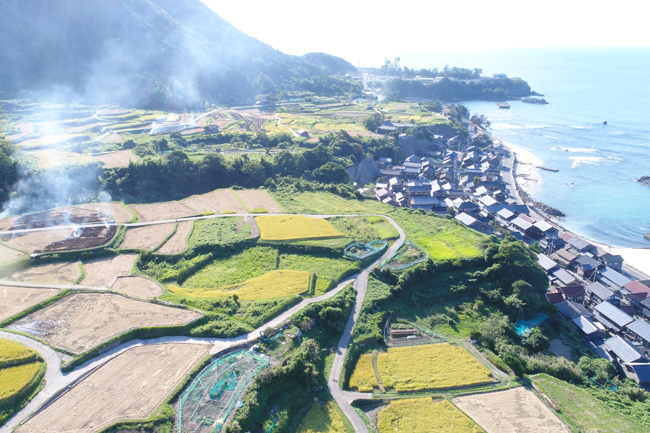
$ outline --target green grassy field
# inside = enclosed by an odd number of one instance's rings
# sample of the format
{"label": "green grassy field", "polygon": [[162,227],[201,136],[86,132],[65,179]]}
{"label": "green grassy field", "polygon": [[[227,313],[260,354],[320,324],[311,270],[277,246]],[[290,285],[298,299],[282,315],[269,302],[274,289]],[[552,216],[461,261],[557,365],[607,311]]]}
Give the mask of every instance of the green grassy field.
{"label": "green grassy field", "polygon": [[189,248],[197,248],[235,243],[249,237],[251,233],[250,226],[244,223],[243,219],[239,217],[226,217],[203,220],[197,220],[194,224],[193,231],[188,241]]}
{"label": "green grassy field", "polygon": [[396,239],[400,236],[397,231],[385,218],[378,216],[365,216],[363,217],[346,217],[330,218],[329,221],[335,228],[347,237],[358,241],[385,240]]}
{"label": "green grassy field", "polygon": [[574,431],[607,433],[624,432],[630,433],[637,432],[646,432],[650,429],[645,425],[632,418],[623,415],[611,408],[605,403],[592,396],[588,391],[544,374],[533,376],[533,380],[561,410],[560,416]]}
{"label": "green grassy field", "polygon": [[335,281],[345,272],[351,269],[359,269],[358,263],[341,258],[336,258],[325,256],[304,255],[292,254],[282,254],[280,257],[280,265],[278,269],[304,270],[311,273],[315,273],[317,277],[315,291],[314,295],[319,295],[324,293],[335,285]]}

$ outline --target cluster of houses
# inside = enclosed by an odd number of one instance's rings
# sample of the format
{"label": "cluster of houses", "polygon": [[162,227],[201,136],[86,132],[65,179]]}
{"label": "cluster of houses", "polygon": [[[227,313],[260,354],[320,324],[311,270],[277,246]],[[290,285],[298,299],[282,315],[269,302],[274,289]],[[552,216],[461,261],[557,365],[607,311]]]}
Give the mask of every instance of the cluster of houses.
{"label": "cluster of houses", "polygon": [[549,277],[551,286],[546,295],[547,299],[558,307],[560,312],[565,318],[573,323],[595,353],[612,362],[627,376],[635,380],[641,385],[650,385],[650,325],[644,320],[650,318],[650,280],[638,280],[632,279],[622,273],[623,258],[595,246],[583,239],[569,234],[564,234],[558,238],[561,242],[549,250],[550,254],[538,254],[538,261]]}

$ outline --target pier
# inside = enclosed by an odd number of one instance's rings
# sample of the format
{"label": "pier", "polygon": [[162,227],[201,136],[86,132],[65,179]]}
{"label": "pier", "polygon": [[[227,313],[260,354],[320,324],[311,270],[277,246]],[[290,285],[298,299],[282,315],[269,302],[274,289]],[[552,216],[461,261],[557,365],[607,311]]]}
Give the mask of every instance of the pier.
{"label": "pier", "polygon": [[539,166],[536,168],[549,171],[554,172],[559,172],[559,169],[552,168],[541,166]]}

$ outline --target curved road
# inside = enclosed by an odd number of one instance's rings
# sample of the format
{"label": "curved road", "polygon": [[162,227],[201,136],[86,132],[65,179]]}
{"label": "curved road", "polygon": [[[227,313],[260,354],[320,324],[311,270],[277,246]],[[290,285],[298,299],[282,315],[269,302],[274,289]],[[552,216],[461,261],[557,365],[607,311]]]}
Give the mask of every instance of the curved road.
{"label": "curved road", "polygon": [[[27,406],[17,413],[0,428],[0,433],[8,433],[53,396],[64,392],[81,379],[117,355],[133,347],[144,345],[173,342],[189,343],[204,342],[212,345],[210,353],[215,354],[237,345],[253,342],[259,338],[263,330],[280,324],[310,304],[331,298],[353,282],[357,293],[353,311],[349,318],[337,348],[336,354],[328,382],[330,392],[352,424],[356,432],[367,433],[368,429],[350,404],[354,400],[372,398],[372,394],[357,393],[342,391],[338,385],[343,363],[355,323],[358,318],[366,292],[369,273],[399,248],[406,238],[404,231],[392,218],[384,215],[377,215],[384,217],[399,233],[399,240],[379,258],[360,273],[347,278],[330,291],[320,296],[306,299],[250,333],[240,336],[226,339],[210,338],[166,337],[144,340],[132,340],[116,347],[89,361],[70,372],[64,374],[60,368],[61,358],[56,351],[45,345],[22,335],[0,331],[0,337],[17,341],[39,352],[47,362],[46,383],[44,387]],[[157,224],[168,222],[235,216],[251,217],[250,214],[224,214],[207,216],[183,218],[175,220],[122,224],[130,227]],[[4,280],[0,280],[0,285],[22,285],[34,287],[83,288],[98,290],[107,290],[104,288],[74,285],[29,284]],[[63,226],[45,228],[20,230],[0,233],[8,234],[22,232],[30,232],[59,229]],[[356,215],[312,215],[302,214],[302,216],[320,218]],[[103,224],[80,225],[74,227],[85,227],[104,226]]]}

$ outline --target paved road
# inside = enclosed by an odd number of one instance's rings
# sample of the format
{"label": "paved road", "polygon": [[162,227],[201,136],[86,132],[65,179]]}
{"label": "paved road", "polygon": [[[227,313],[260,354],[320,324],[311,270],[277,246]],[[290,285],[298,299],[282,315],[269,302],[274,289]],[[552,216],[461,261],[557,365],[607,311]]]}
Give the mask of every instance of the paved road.
{"label": "paved road", "polygon": [[0,280],[0,286],[26,287],[29,288],[51,288],[64,290],[68,289],[75,290],[90,290],[101,291],[110,290],[106,287],[90,286],[83,285],[65,284],[66,285],[59,284],[37,283],[24,282],[18,281],[4,280]]}
{"label": "paved road", "polygon": [[[320,296],[306,299],[250,333],[237,337],[225,339],[212,338],[166,337],[144,340],[132,340],[114,348],[78,367],[71,372],[63,373],[60,368],[61,359],[57,353],[49,347],[22,335],[0,331],[0,337],[20,342],[38,351],[47,362],[46,384],[42,391],[22,410],[17,413],[0,429],[0,433],[9,433],[11,429],[23,421],[35,410],[57,393],[61,393],[81,379],[117,355],[133,347],[144,345],[175,342],[188,343],[204,342],[211,345],[210,354],[216,354],[231,347],[256,341],[265,329],[277,326],[310,304],[328,299],[334,296],[351,283],[354,283],[357,294],[353,312],[349,318],[339,344],[328,384],[331,393],[357,432],[367,433],[367,428],[350,404],[354,400],[371,398],[373,394],[355,393],[342,391],[338,384],[344,358],[351,336],[354,325],[360,313],[363,300],[366,292],[369,273],[386,258],[397,250],[406,237],[404,232],[392,218],[383,215],[399,232],[399,240],[378,259],[363,271],[348,278],[326,293]],[[17,285],[29,287],[59,288],[64,289],[85,288],[95,290],[106,290],[106,288],[74,285],[36,284],[0,280],[0,285]],[[219,217],[236,216],[250,217],[250,214],[229,214],[203,217],[182,218],[177,221]],[[309,217],[320,218],[356,215],[302,215]],[[138,225],[160,224],[164,222],[157,221],[148,223],[134,223]],[[43,229],[29,229],[28,231],[40,231]]]}

